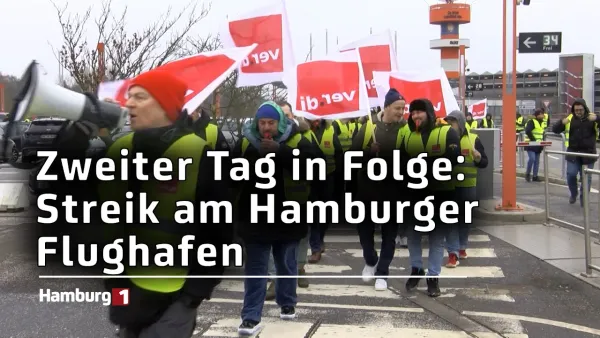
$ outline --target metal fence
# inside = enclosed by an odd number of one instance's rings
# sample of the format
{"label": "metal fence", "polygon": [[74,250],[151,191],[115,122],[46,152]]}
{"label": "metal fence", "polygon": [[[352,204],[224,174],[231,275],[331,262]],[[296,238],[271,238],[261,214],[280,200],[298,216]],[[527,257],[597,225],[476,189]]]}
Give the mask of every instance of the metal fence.
{"label": "metal fence", "polygon": [[[585,261],[586,271],[582,275],[586,277],[594,277],[594,270],[600,272],[600,266],[594,265],[592,261],[591,234],[592,230],[591,230],[589,210],[589,192],[590,188],[588,184],[588,178],[592,175],[598,175],[599,181],[600,183],[600,170],[596,170],[587,168],[583,168],[582,172],[583,196],[584,218],[585,251]],[[598,215],[595,217],[600,221],[600,196],[599,198],[599,204]],[[600,222],[599,224],[599,232],[600,230]]]}
{"label": "metal fence", "polygon": [[[550,213],[549,182],[548,178],[549,173],[548,154],[562,155],[563,159],[567,156],[599,160],[600,155],[596,154],[590,154],[549,150],[544,148],[544,166],[543,171],[546,178],[544,181],[545,207],[546,219],[546,225],[555,224],[575,228],[584,231],[585,239],[585,251],[586,271],[583,275],[588,277],[592,276],[592,270],[600,271],[600,267],[592,265],[591,240],[591,234],[594,234],[600,238],[600,222],[598,230],[591,229],[590,221],[589,208],[590,203],[589,196],[590,187],[588,181],[588,175],[600,175],[600,171],[598,170],[583,168],[581,178],[583,187],[582,196],[582,200],[584,211],[584,226],[577,225],[555,217],[552,217]],[[600,220],[600,195],[598,201],[598,214],[594,217]],[[600,192],[600,179],[598,179],[599,187]]]}

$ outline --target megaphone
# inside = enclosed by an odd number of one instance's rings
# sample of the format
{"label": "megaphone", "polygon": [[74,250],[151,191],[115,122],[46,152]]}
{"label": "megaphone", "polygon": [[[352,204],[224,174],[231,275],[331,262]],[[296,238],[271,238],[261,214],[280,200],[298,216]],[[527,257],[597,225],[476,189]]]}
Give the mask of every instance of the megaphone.
{"label": "megaphone", "polygon": [[34,59],[21,78],[18,93],[15,99],[15,107],[10,111],[14,112],[14,116],[8,117],[13,121],[23,121],[33,116],[58,117],[73,121],[88,121],[101,128],[113,129],[121,127],[125,124],[128,112],[117,104],[98,100],[95,96],[88,94],[82,94],[55,84],[43,78],[38,64]]}

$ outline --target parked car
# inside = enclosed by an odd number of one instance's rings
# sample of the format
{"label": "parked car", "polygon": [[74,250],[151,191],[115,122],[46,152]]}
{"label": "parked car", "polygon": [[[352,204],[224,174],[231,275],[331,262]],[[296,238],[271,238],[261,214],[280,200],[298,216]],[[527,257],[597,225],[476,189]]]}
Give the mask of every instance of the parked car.
{"label": "parked car", "polygon": [[[19,158],[19,152],[17,147],[14,141],[10,138],[4,138],[5,133],[4,128],[0,128],[0,162],[9,162],[7,163],[17,162]],[[6,148],[6,142],[8,142],[8,146]]]}
{"label": "parked car", "polygon": [[[21,152],[22,144],[22,138],[23,134],[27,131],[30,125],[30,122],[15,122],[12,127],[10,138],[15,144],[19,152]],[[5,133],[8,132],[8,122],[0,122],[0,129],[3,129]]]}
{"label": "parked car", "polygon": [[36,152],[42,150],[52,150],[54,147],[54,143],[57,137],[64,128],[68,125],[69,121],[62,118],[37,118],[31,122],[30,126],[22,135],[21,140],[22,162],[25,163],[31,163],[37,161],[37,156]]}

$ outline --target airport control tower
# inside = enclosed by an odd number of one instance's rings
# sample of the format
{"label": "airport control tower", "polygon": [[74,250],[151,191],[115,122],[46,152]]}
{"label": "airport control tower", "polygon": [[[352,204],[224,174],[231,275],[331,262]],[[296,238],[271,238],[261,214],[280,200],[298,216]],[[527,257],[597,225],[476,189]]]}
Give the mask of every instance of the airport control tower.
{"label": "airport control tower", "polygon": [[[465,49],[470,47],[468,39],[460,39],[459,34],[459,29],[460,25],[470,23],[471,8],[469,4],[459,3],[455,0],[443,0],[442,3],[430,6],[430,24],[435,25],[440,25],[441,29],[441,34],[440,39],[431,40],[430,47],[432,49],[440,50],[441,62],[441,66],[445,69],[448,80],[458,80],[461,75],[461,55],[464,55]],[[462,67],[466,68],[466,64]]]}

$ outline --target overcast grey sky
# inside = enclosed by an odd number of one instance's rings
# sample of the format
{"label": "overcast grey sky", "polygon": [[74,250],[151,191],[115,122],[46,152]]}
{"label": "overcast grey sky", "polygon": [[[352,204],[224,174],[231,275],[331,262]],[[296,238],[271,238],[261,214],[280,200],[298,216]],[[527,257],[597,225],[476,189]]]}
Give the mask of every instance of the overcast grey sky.
{"label": "overcast grey sky", "polygon": [[[421,69],[440,65],[439,51],[429,50],[429,40],[439,38],[441,28],[428,24],[428,6],[439,1],[430,0],[287,0],[293,41],[296,57],[303,60],[309,49],[309,34],[313,34],[314,58],[325,55],[325,29],[329,31],[329,52],[335,49],[337,36],[341,45],[369,34],[371,27],[374,33],[389,29],[398,32],[398,60],[401,68]],[[61,34],[55,11],[49,0],[1,0],[0,5],[1,18],[0,23],[0,72],[20,76],[32,59],[38,60],[51,77],[58,78],[59,68],[50,45],[57,47],[61,45]],[[531,6],[518,6],[518,32],[563,31],[563,54],[592,53],[600,57],[600,41],[597,36],[600,8],[600,0],[531,0]],[[461,37],[470,39],[472,47],[466,52],[470,70],[477,72],[502,70],[502,0],[466,0],[472,5],[472,23],[461,26]],[[190,0],[113,0],[114,11],[121,12],[125,5],[129,6],[128,27],[131,31],[140,29],[163,14],[169,5],[176,11],[184,7]],[[217,33],[227,14],[235,14],[269,3],[275,0],[214,0],[210,15],[197,26],[193,34]],[[517,70],[548,68],[552,70],[558,67],[558,54],[518,55]],[[70,12],[84,12],[88,6],[95,4],[96,14],[101,0],[73,0],[69,2]],[[92,21],[87,30],[90,44],[94,45],[97,39]],[[63,5],[68,1],[56,0],[56,4]]]}

